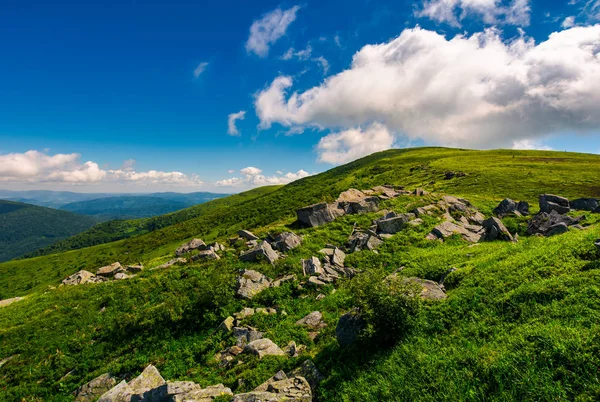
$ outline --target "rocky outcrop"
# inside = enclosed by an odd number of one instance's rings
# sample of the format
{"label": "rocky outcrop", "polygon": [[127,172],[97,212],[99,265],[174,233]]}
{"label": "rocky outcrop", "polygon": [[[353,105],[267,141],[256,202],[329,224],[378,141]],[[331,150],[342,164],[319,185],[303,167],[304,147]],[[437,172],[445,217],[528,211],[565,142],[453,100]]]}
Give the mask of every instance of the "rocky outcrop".
{"label": "rocky outcrop", "polygon": [[364,250],[374,250],[378,248],[382,243],[383,245],[383,240],[375,233],[370,230],[364,230],[358,229],[353,231],[352,235],[348,238],[347,247],[351,254],[352,253]]}
{"label": "rocky outcrop", "polygon": [[322,313],[318,311],[314,311],[296,322],[295,325],[302,326],[306,327],[312,330],[319,330],[327,326],[323,319]]}
{"label": "rocky outcrop", "polygon": [[170,401],[175,402],[209,402],[217,398],[228,397],[233,397],[233,394],[230,388],[226,387],[222,384],[216,384],[218,385],[209,386],[203,389],[196,389],[188,391],[184,393],[174,394],[169,395]]}
{"label": "rocky outcrop", "polygon": [[600,205],[597,199],[593,198],[580,198],[570,202],[570,208],[574,210],[591,211],[596,211]]}
{"label": "rocky outcrop", "polygon": [[505,226],[500,219],[495,217],[491,217],[483,222],[483,227],[485,231],[484,240],[491,241],[497,240],[514,241],[513,237]]}
{"label": "rocky outcrop", "polygon": [[272,246],[277,250],[281,252],[287,252],[300,246],[302,242],[302,238],[294,233],[288,232],[283,232],[275,237]]}
{"label": "rocky outcrop", "polygon": [[271,286],[271,280],[267,277],[259,272],[252,270],[244,270],[238,278],[237,281],[237,295],[243,298],[250,299],[257,294]]}
{"label": "rocky outcrop", "polygon": [[76,390],[72,393],[75,397],[74,402],[90,402],[94,401],[111,389],[116,385],[116,380],[114,376],[108,373],[106,373],[99,376],[87,383],[81,386]]}
{"label": "rocky outcrop", "polygon": [[314,392],[320,383],[323,381],[324,377],[320,372],[315,365],[312,360],[305,360],[300,366],[290,371],[287,375],[289,377],[304,377],[309,384],[312,391]]}
{"label": "rocky outcrop", "polygon": [[343,251],[336,247],[330,248],[328,247],[319,251],[325,255],[324,259],[326,263],[339,267],[344,267],[344,263],[346,255]]}
{"label": "rocky outcrop", "polygon": [[115,274],[119,273],[123,273],[126,271],[125,270],[119,262],[115,262],[115,263],[97,269],[96,275],[101,276],[106,278],[110,278],[114,277]]}
{"label": "rocky outcrop", "polygon": [[240,256],[240,261],[251,262],[261,262],[265,261],[272,264],[280,258],[279,254],[274,250],[269,243],[265,241],[261,241],[252,249],[242,253]]}
{"label": "rocky outcrop", "polygon": [[246,240],[251,241],[255,240],[259,240],[259,238],[251,232],[246,230],[239,230],[237,233],[239,237],[240,237]]}
{"label": "rocky outcrop", "polygon": [[232,334],[236,339],[236,346],[243,348],[248,344],[252,342],[263,338],[263,333],[252,327],[247,326],[245,327],[237,327],[233,328]]}
{"label": "rocky outcrop", "polygon": [[354,309],[349,312],[341,316],[336,327],[336,338],[340,346],[345,347],[349,346],[355,342],[360,334],[366,328],[366,322],[358,310],[359,309]]}
{"label": "rocky outcrop", "polygon": [[540,212],[545,213],[551,213],[553,210],[559,214],[567,214],[570,210],[570,203],[568,199],[564,197],[548,194],[544,194],[539,196],[539,202]]}
{"label": "rocky outcrop", "polygon": [[320,275],[324,273],[321,263],[318,258],[313,256],[309,259],[302,259],[301,262],[304,277],[305,276]]}
{"label": "rocky outcrop", "polygon": [[437,283],[433,281],[421,279],[422,278],[409,277],[411,278],[404,278],[404,281],[409,284],[413,284],[419,286],[421,290],[420,291],[419,295],[422,299],[429,300],[441,300],[446,298],[447,296],[442,287]]}
{"label": "rocky outcrop", "polygon": [[106,278],[98,277],[90,272],[88,271],[82,270],[68,277],[62,281],[62,284],[67,285],[77,285],[89,283],[98,283],[106,281]]}
{"label": "rocky outcrop", "polygon": [[374,223],[377,227],[377,234],[395,234],[399,232],[405,228],[410,221],[416,218],[415,214],[410,213],[406,214],[398,214],[394,212],[390,212],[380,219],[374,221]]}
{"label": "rocky outcrop", "polygon": [[285,352],[280,348],[274,342],[267,338],[262,338],[248,343],[244,348],[244,352],[256,355],[261,359],[266,356],[274,355],[275,356],[284,356]]}
{"label": "rocky outcrop", "polygon": [[176,256],[180,257],[194,250],[205,250],[207,247],[203,240],[195,238],[184,244],[178,248],[175,252]]}
{"label": "rocky outcrop", "polygon": [[567,215],[562,215],[553,209],[551,213],[541,212],[533,216],[528,224],[527,231],[528,236],[537,234],[547,236],[563,233],[565,228],[579,224],[584,218],[583,216],[577,218],[573,218]]}
{"label": "rocky outcrop", "polygon": [[254,389],[255,392],[267,392],[269,385],[275,382],[288,379],[288,377],[285,372],[281,371],[281,370],[271,377],[266,381]]}
{"label": "rocky outcrop", "polygon": [[526,201],[522,201],[516,202],[511,199],[507,198],[502,200],[498,206],[493,210],[494,214],[501,218],[509,215],[524,216],[529,215],[529,205]]}
{"label": "rocky outcrop", "polygon": [[350,189],[340,194],[336,202],[339,208],[343,210],[345,214],[358,214],[372,212],[376,212],[378,209],[379,198],[377,197],[365,195],[362,191],[354,189]]}
{"label": "rocky outcrop", "polygon": [[220,258],[218,254],[213,250],[215,249],[206,249],[208,250],[203,250],[201,251],[197,254],[191,257],[191,261],[208,260],[219,260]]}
{"label": "rocky outcrop", "polygon": [[277,381],[270,382],[264,391],[258,390],[262,385],[254,391],[248,393],[240,394],[234,396],[232,402],[312,402],[312,392],[309,383],[302,377],[293,377]]}
{"label": "rocky outcrop", "polygon": [[449,221],[445,221],[435,227],[426,239],[433,240],[437,239],[442,240],[454,235],[460,235],[465,240],[472,243],[478,242],[483,236],[484,232],[482,227],[478,226],[459,224]]}
{"label": "rocky outcrop", "polygon": [[317,203],[297,210],[297,221],[304,226],[311,227],[317,227],[333,221],[344,214],[344,210],[340,209],[337,204]]}

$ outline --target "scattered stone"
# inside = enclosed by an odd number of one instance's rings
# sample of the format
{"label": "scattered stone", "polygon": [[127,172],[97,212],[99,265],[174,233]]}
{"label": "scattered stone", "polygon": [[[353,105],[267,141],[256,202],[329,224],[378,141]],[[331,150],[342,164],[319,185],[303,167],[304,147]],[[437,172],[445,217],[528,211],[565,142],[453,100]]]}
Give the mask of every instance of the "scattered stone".
{"label": "scattered stone", "polygon": [[238,278],[237,281],[237,294],[242,297],[247,299],[251,299],[251,298],[265,289],[270,287],[272,281],[267,277],[259,272],[252,270],[244,270]]}
{"label": "scattered stone", "polygon": [[364,250],[374,250],[380,246],[383,242],[377,235],[369,230],[367,231],[360,231],[356,230],[350,237],[348,241],[347,246],[351,253]]}
{"label": "scattered stone", "polygon": [[336,247],[333,252],[330,259],[330,263],[335,266],[340,267],[344,267],[344,263],[346,256],[346,255],[343,251]]}
{"label": "scattered stone", "polygon": [[497,216],[501,218],[512,214],[518,216],[524,216],[529,215],[529,204],[524,201],[517,202],[507,198],[502,200],[498,206],[493,211]]}
{"label": "scattered stone", "polygon": [[181,257],[181,256],[194,250],[204,250],[206,249],[206,245],[203,240],[195,238],[184,244],[178,248],[175,253],[177,257]]}
{"label": "scattered stone", "polygon": [[296,280],[296,276],[293,274],[288,274],[274,280],[271,285],[273,287],[278,287],[287,282],[294,281]]}
{"label": "scattered stone", "polygon": [[427,238],[428,239],[445,239],[455,234],[459,234],[465,240],[476,244],[481,238],[483,234],[483,229],[481,226],[461,225],[451,222],[445,221],[435,227]]}
{"label": "scattered stone", "polygon": [[358,309],[354,309],[349,312],[341,316],[336,327],[336,336],[338,343],[341,347],[345,347],[349,346],[355,342],[360,334],[366,326],[366,323],[363,318]]}
{"label": "scattered stone", "polygon": [[599,207],[599,203],[597,199],[593,198],[580,198],[570,202],[570,208],[574,210],[594,211],[595,210]]}
{"label": "scattered stone", "polygon": [[421,218],[417,218],[408,222],[408,224],[414,227],[422,225],[424,222]]}
{"label": "scattered stone", "polygon": [[321,286],[325,286],[326,284],[326,283],[322,281],[315,276],[312,276],[308,278],[308,283],[318,287]]}
{"label": "scattered stone", "polygon": [[253,341],[247,344],[244,349],[244,352],[256,355],[261,359],[265,356],[272,355],[284,356],[285,352],[278,346],[268,338],[261,338]]}
{"label": "scattered stone", "polygon": [[443,289],[443,285],[447,277],[452,273],[456,271],[457,271],[457,269],[453,267],[454,268],[451,268],[442,275],[438,283]]}
{"label": "scattered stone", "polygon": [[[551,228],[560,223],[564,223],[567,227],[575,225],[581,222],[585,218],[582,216],[577,218],[573,218],[569,216],[560,214],[555,210],[549,213],[541,212],[533,216],[531,220],[529,221],[527,229],[527,234],[530,235],[540,234],[546,236],[550,232]],[[560,231],[561,229],[556,229]]]}
{"label": "scattered stone", "polygon": [[293,233],[289,232],[283,232],[275,237],[273,244],[273,247],[277,250],[281,252],[287,252],[301,245],[302,241],[301,237]]}
{"label": "scattered stone", "polygon": [[483,227],[485,230],[485,234],[483,239],[489,241],[499,240],[514,241],[513,237],[505,226],[500,219],[495,217],[491,217],[483,222]]}
{"label": "scattered stone", "polygon": [[318,301],[319,301],[325,298],[326,296],[324,294],[320,293],[316,296],[315,300],[316,299]]}
{"label": "scattered stone", "polygon": [[244,348],[248,344],[252,342],[263,338],[263,333],[255,329],[257,328],[247,327],[235,327],[232,331],[233,335],[236,339],[236,347]]}
{"label": "scattered stone", "polygon": [[393,214],[396,215],[388,218],[389,214],[382,219],[375,221],[377,226],[377,232],[387,234],[395,234],[399,232],[405,228],[408,222],[415,218],[415,214]]}
{"label": "scattered stone", "polygon": [[312,227],[320,226],[333,221],[338,217],[344,215],[344,210],[339,208],[336,204],[319,203],[302,208],[297,211],[297,218],[298,222],[305,226]]}
{"label": "scattered stone", "polygon": [[413,192],[412,194],[416,196],[423,196],[428,194],[430,194],[423,189],[421,188],[416,188]]}
{"label": "scattered stone", "polygon": [[222,252],[226,250],[226,247],[223,245],[217,242],[213,242],[215,243],[211,243],[208,247],[209,249],[214,251],[215,252]]}
{"label": "scattered stone", "polygon": [[211,249],[203,250],[201,251],[197,254],[191,257],[192,262],[193,261],[206,260],[219,260],[220,258],[212,248]]}
{"label": "scattered stone", "polygon": [[120,272],[114,275],[114,280],[123,280],[132,278],[136,275],[128,275],[124,273]]}
{"label": "scattered stone", "polygon": [[67,285],[78,285],[88,283],[96,283],[101,281],[97,276],[88,271],[82,270],[68,277],[62,281],[62,284]]}
{"label": "scattered stone", "polygon": [[235,318],[239,320],[240,320],[253,315],[255,314],[255,310],[252,308],[244,308],[239,312],[234,314]]}
{"label": "scattered stone", "polygon": [[[367,195],[371,195],[375,193],[376,193],[380,194],[380,198],[387,199],[395,198],[399,195],[400,195],[393,187],[385,186],[376,186],[378,187],[373,187],[371,191],[367,190],[363,190],[363,192]],[[381,195],[383,195],[386,197],[381,197]]]}
{"label": "scattered stone", "polygon": [[467,174],[463,172],[459,172],[447,171],[449,172],[445,172],[444,177],[445,180],[450,180],[456,177],[465,177],[466,175]]}
{"label": "scattered stone", "polygon": [[320,262],[318,258],[313,256],[309,259],[302,259],[301,262],[304,276],[320,275],[324,272]]}
{"label": "scattered stone", "polygon": [[288,379],[288,376],[281,370],[276,373],[276,374],[260,385],[256,388],[255,387],[254,391],[259,392],[266,392],[270,384],[274,383],[274,382]]}
{"label": "scattered stone", "polygon": [[217,329],[218,331],[225,332],[227,333],[232,331],[234,327],[235,323],[235,318],[230,316],[229,316],[221,323]]}
{"label": "scattered stone", "polygon": [[548,194],[540,195],[539,200],[540,212],[550,213],[555,210],[558,214],[567,214],[570,210],[570,204],[568,199],[564,197]]}
{"label": "scattered stone", "polygon": [[122,273],[125,271],[124,269],[119,262],[118,262],[113,263],[113,264],[99,268],[96,273],[97,276],[101,276],[107,278],[114,277],[114,275],[118,273]]}
{"label": "scattered stone", "polygon": [[185,258],[176,258],[169,261],[168,262],[153,268],[151,269],[163,269],[168,268],[174,265],[179,264],[183,264],[187,263],[187,259]]}
{"label": "scattered stone", "polygon": [[114,376],[108,373],[106,373],[99,376],[87,383],[81,386],[74,391],[73,394],[75,397],[74,402],[91,402],[95,400],[111,389],[116,385],[116,380]]}
{"label": "scattered stone", "polygon": [[266,391],[257,391],[257,390],[247,393],[239,394],[234,396],[232,402],[312,402],[312,394],[310,386],[304,377],[294,377],[269,383]]}
{"label": "scattered stone", "polygon": [[320,372],[315,365],[312,360],[305,360],[300,366],[294,369],[288,373],[288,377],[302,377],[306,379],[310,386],[313,393],[324,378],[324,377]]}
{"label": "scattered stone", "polygon": [[24,297],[13,297],[15,298],[3,299],[5,300],[0,300],[0,307],[4,307],[19,301],[24,299],[22,298]]}
{"label": "scattered stone", "polygon": [[338,203],[338,208],[342,209],[345,214],[358,214],[372,212],[376,212],[378,209],[379,198],[377,197],[369,196],[356,189],[350,189],[342,193],[341,193],[336,202]]}
{"label": "scattered stone", "polygon": [[546,236],[548,237],[568,232],[568,227],[565,222],[561,222],[556,224],[549,227],[545,235]]}
{"label": "scattered stone", "polygon": [[295,325],[307,327],[314,330],[318,330],[323,328],[327,326],[323,319],[322,313],[318,311],[314,311],[296,322]]}
{"label": "scattered stone", "polygon": [[279,255],[271,246],[268,242],[262,241],[252,249],[248,251],[244,252],[240,255],[240,260],[247,262],[257,262],[266,261],[272,264],[279,259]]}
{"label": "scattered stone", "polygon": [[239,230],[237,233],[240,237],[249,241],[255,240],[259,240],[259,238],[251,232],[246,230]]}

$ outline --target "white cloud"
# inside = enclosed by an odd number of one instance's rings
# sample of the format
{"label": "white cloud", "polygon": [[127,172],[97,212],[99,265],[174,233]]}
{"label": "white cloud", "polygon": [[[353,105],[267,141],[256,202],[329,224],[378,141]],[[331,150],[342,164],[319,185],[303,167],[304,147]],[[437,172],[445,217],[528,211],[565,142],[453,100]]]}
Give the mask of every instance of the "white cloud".
{"label": "white cloud", "polygon": [[271,45],[281,38],[285,34],[288,27],[296,18],[296,14],[300,7],[296,6],[286,10],[278,8],[266,14],[259,20],[254,21],[250,28],[250,35],[246,44],[246,49],[248,53],[254,53],[258,56],[263,58],[267,56]]}
{"label": "white cloud", "polygon": [[363,131],[360,127],[330,134],[322,138],[317,145],[318,161],[334,164],[341,164],[355,160],[359,158],[373,153],[391,148],[394,142],[394,137],[383,124],[373,123]]}
{"label": "white cloud", "polygon": [[34,150],[23,153],[15,153],[0,155],[0,181],[12,183],[52,183],[85,184],[120,183],[129,182],[141,185],[148,185],[161,184],[177,186],[197,186],[203,183],[196,175],[189,176],[180,172],[165,172],[153,170],[145,172],[136,172],[133,168],[135,161],[131,159],[125,161],[121,169],[115,170],[107,170],[100,168],[96,162],[90,161],[79,163],[80,155],[75,153],[50,155]]}
{"label": "white cloud", "polygon": [[199,78],[201,74],[205,71],[208,66],[209,63],[207,62],[200,62],[194,71],[193,73],[195,78]]}
{"label": "white cloud", "polygon": [[513,0],[509,3],[502,0],[425,0],[422,8],[416,11],[415,15],[418,17],[426,17],[441,23],[446,23],[459,28],[463,19],[475,16],[481,18],[483,22],[490,25],[501,24],[508,24],[512,25],[525,26],[529,25],[530,19],[530,9],[529,0]]}
{"label": "white cloud", "polygon": [[227,173],[231,174],[235,173],[235,170],[231,169],[227,171],[229,172]]}
{"label": "white cloud", "polygon": [[575,26],[575,17],[573,16],[569,16],[564,19],[565,20],[561,23],[561,27],[566,28],[570,28],[574,26]]}
{"label": "white cloud", "polygon": [[241,134],[236,126],[236,121],[239,120],[243,120],[245,119],[246,111],[243,111],[243,110],[236,113],[229,114],[228,117],[228,134],[232,136],[238,136]]}
{"label": "white cloud", "polygon": [[318,56],[320,57],[313,58],[313,61],[317,62],[321,67],[323,71],[324,76],[325,75],[328,73],[329,69],[330,68],[329,63],[323,56]]}
{"label": "white cloud", "polygon": [[554,149],[536,140],[522,139],[524,140],[518,140],[513,142],[512,149],[519,150],[545,150],[550,151]]}
{"label": "white cloud", "polygon": [[236,177],[222,180],[215,182],[215,185],[219,187],[241,187],[250,188],[259,186],[287,184],[296,180],[309,176],[310,174],[304,170],[300,170],[296,172],[289,172],[284,174],[280,171],[276,171],[277,175],[269,176],[262,175],[262,170],[251,166],[240,170],[242,177]]}
{"label": "white cloud", "polygon": [[410,140],[420,139],[426,143],[484,148],[505,147],[520,139],[533,139],[557,132],[589,132],[600,128],[600,25],[585,27],[577,27],[554,33],[544,42],[538,44],[523,35],[507,43],[502,41],[499,30],[491,29],[468,36],[459,35],[451,39],[419,27],[403,31],[400,36],[387,43],[365,46],[355,54],[350,68],[325,80],[322,84],[302,92],[289,93],[293,83],[292,77],[280,76],[255,96],[255,108],[262,130],[277,122],[285,127],[308,126],[320,128],[345,129],[377,122]]}
{"label": "white cloud", "polygon": [[290,60],[294,58],[296,58],[299,60],[308,60],[311,56],[312,52],[312,48],[310,45],[306,45],[308,46],[303,50],[297,51],[296,52],[294,48],[289,48],[284,54],[281,58],[283,60]]}

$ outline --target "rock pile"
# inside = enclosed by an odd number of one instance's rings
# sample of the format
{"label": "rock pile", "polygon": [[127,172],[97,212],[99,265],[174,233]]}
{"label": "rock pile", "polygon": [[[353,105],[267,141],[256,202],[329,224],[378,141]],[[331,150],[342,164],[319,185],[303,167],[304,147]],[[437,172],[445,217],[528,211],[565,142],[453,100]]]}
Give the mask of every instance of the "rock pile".
{"label": "rock pile", "polygon": [[205,250],[207,247],[203,240],[199,239],[193,239],[179,247],[175,252],[176,256],[180,257],[194,250]]}
{"label": "rock pile", "polygon": [[283,283],[295,280],[296,278],[294,274],[285,275],[274,280],[271,279],[259,272],[254,270],[243,270],[237,278],[237,285],[236,292],[239,297],[246,299],[250,299],[257,294],[270,287],[280,287]]}
{"label": "rock pile", "polygon": [[529,205],[526,201],[522,201],[516,202],[511,199],[507,198],[502,200],[498,206],[493,210],[494,214],[501,218],[511,215],[521,216],[525,216],[529,215]]}
{"label": "rock pile", "polygon": [[280,258],[278,252],[273,249],[270,243],[266,241],[262,241],[255,246],[249,250],[241,253],[240,258],[241,261],[250,262],[267,262],[272,264]]}
{"label": "rock pile", "polygon": [[584,218],[583,216],[576,218],[571,217],[567,215],[563,215],[554,210],[549,213],[545,212],[540,212],[532,217],[528,224],[527,231],[527,235],[536,235],[551,236],[567,232],[569,227],[578,225]]}
{"label": "rock pile", "polygon": [[302,267],[304,276],[309,276],[308,283],[317,286],[323,286],[329,283],[333,283],[341,277],[352,278],[357,272],[355,269],[343,266],[346,255],[343,251],[336,247],[328,247],[319,251],[324,255],[322,261],[313,256],[309,259],[301,260]]}
{"label": "rock pile", "polygon": [[62,282],[63,285],[79,285],[89,283],[100,283],[112,280],[120,280],[132,278],[138,273],[142,271],[144,268],[141,264],[124,267],[118,262],[97,269],[96,274],[83,270],[77,272],[64,279]]}

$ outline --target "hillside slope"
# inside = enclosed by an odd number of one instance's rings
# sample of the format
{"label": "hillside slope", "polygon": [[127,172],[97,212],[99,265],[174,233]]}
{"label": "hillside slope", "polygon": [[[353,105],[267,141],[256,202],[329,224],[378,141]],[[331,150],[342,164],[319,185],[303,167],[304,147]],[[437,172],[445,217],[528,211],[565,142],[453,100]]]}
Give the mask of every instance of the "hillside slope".
{"label": "hillside slope", "polygon": [[62,210],[92,216],[103,221],[142,218],[162,215],[186,208],[191,205],[183,202],[164,199],[163,198],[142,196],[122,196],[120,197],[112,197],[69,203],[59,208]]}
{"label": "hillside slope", "polygon": [[[0,298],[26,295],[25,299],[0,309],[0,358],[13,357],[2,367],[0,400],[72,401],[72,390],[106,371],[129,380],[153,363],[167,380],[193,381],[204,387],[222,382],[236,393],[250,391],[280,370],[287,372],[311,358],[325,377],[313,393],[319,401],[455,400],[599,400],[600,392],[597,369],[600,365],[600,286],[600,255],[593,243],[600,235],[600,214],[572,212],[584,216],[583,227],[552,237],[527,236],[525,230],[531,217],[504,217],[503,222],[521,238],[516,243],[498,240],[471,244],[455,235],[440,243],[425,237],[445,217],[422,215],[423,222],[384,239],[376,252],[367,250],[350,253],[345,244],[355,227],[366,229],[387,210],[403,213],[439,202],[444,194],[466,198],[487,217],[504,197],[531,202],[531,212],[536,214],[538,194],[553,193],[573,198],[600,196],[595,180],[600,170],[600,156],[540,151],[473,151],[432,148],[385,151],[286,186],[219,200],[202,214],[144,234],[119,241],[56,254],[0,264]],[[237,229],[250,229],[259,237],[290,230],[304,237],[302,244],[273,264],[240,261],[243,242],[221,253],[220,260],[191,262],[161,270],[144,269],[137,277],[122,281],[53,288],[68,274],[118,261],[124,264],[141,262],[149,269],[174,257],[174,249],[193,236],[226,244]],[[380,212],[343,216],[316,229],[295,226],[295,209],[315,202],[331,201],[348,188],[366,189],[383,184],[403,185],[411,190],[419,186],[436,193],[424,196],[406,195],[380,202]],[[306,346],[297,357],[271,356],[262,359],[246,354],[235,357],[232,364],[223,364],[219,353],[237,342],[232,334],[215,330],[221,321],[244,308],[275,308],[278,314],[258,314],[241,319],[238,325],[254,327],[282,348],[290,341]],[[361,271],[353,278],[315,287],[306,282],[300,260],[316,256],[329,243],[347,250],[346,266]],[[447,298],[437,301],[422,301],[387,290],[382,279],[391,273],[437,281],[453,267],[445,282]],[[237,278],[242,269],[254,269],[272,278],[293,273],[297,279],[263,291],[249,301],[235,296]],[[354,346],[341,347],[336,340],[336,326],[342,314],[358,306],[369,326]],[[315,338],[314,330],[295,324],[313,310],[322,312],[325,328],[321,324]],[[445,180],[447,171],[466,173]]]}
{"label": "hillside slope", "polygon": [[0,261],[6,261],[20,256],[38,248],[43,247],[83,231],[95,225],[97,221],[93,218],[69,212],[9,201],[0,200]]}

